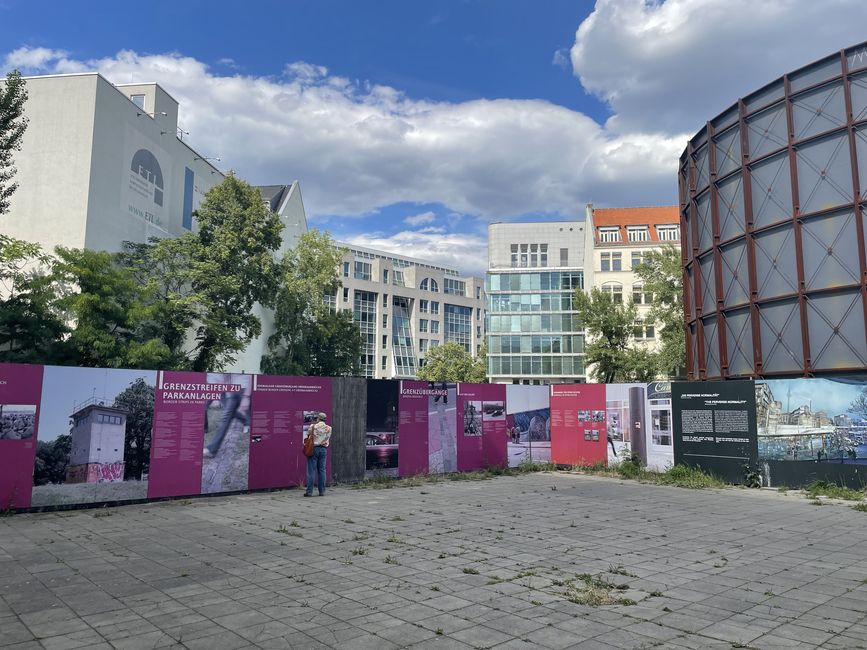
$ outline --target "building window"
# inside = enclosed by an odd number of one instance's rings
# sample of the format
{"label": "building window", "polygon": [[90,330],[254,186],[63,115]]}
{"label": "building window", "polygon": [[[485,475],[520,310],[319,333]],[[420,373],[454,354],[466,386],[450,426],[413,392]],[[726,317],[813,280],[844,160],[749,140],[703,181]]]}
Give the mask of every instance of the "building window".
{"label": "building window", "polygon": [[362,336],[363,343],[362,347],[361,364],[364,376],[373,377],[375,368],[375,331],[377,294],[372,292],[354,291],[354,297],[353,316]]}
{"label": "building window", "polygon": [[614,227],[598,227],[598,235],[600,243],[616,243],[621,241],[620,228],[616,226]]}
{"label": "building window", "polygon": [[393,274],[393,282],[394,286],[405,287],[405,280],[404,275],[402,271],[395,270]]}
{"label": "building window", "polygon": [[354,278],[361,280],[371,280],[371,263],[365,262],[355,261],[354,266]]}
{"label": "building window", "polygon": [[428,300],[422,299],[420,300],[419,301],[419,312],[422,313],[428,313]]}
{"label": "building window", "polygon": [[389,280],[389,273],[388,269],[383,269],[382,272],[382,281],[384,284],[388,284]]}
{"label": "building window", "polygon": [[350,262],[346,261],[344,262],[343,263],[343,277],[347,277],[347,279],[350,275]]}
{"label": "building window", "polygon": [[349,289],[347,288],[343,288],[343,302],[348,302],[349,296]]}
{"label": "building window", "polygon": [[511,244],[510,249],[510,264],[511,268],[518,268],[518,248],[519,248],[517,244]]}
{"label": "building window", "polygon": [[432,339],[430,342],[430,349],[433,349],[439,347],[439,341],[436,339]]}
{"label": "building window", "polygon": [[476,300],[480,300],[481,298],[480,291],[481,293],[481,287],[477,286],[475,289]]}
{"label": "building window", "polygon": [[435,315],[440,313],[439,312],[439,302],[437,301],[430,301],[430,313]]}
{"label": "building window", "polygon": [[548,244],[540,244],[540,267],[548,267]]}
{"label": "building window", "polygon": [[382,314],[382,328],[385,329],[388,327],[388,314]]}
{"label": "building window", "polygon": [[439,332],[439,321],[437,320],[432,320],[430,323],[430,332],[433,334],[438,334]]}
{"label": "building window", "polygon": [[601,255],[600,271],[618,271],[622,270],[621,253],[617,252],[613,253],[609,252],[603,252]]}
{"label": "building window", "polygon": [[429,321],[426,319],[420,319],[419,324],[419,331],[424,333],[428,332],[428,325]]}
{"label": "building window", "polygon": [[651,340],[655,338],[655,328],[653,324],[647,324],[640,320],[636,320],[633,329],[633,335],[636,340]]}
{"label": "building window", "polygon": [[656,226],[657,236],[660,241],[678,241],[680,238],[680,229],[678,225],[672,224],[665,225],[660,225]]}
{"label": "building window", "polygon": [[382,294],[382,306],[385,310],[388,306],[388,294]]}
{"label": "building window", "polygon": [[397,375],[410,377],[416,375],[417,361],[415,356],[411,328],[410,310],[409,299],[395,295],[393,299],[392,328],[392,350],[395,366],[394,370]]}
{"label": "building window", "polygon": [[650,240],[649,227],[645,225],[643,226],[627,226],[627,237],[629,242],[645,242]]}
{"label": "building window", "polygon": [[476,310],[476,318],[478,321],[481,317],[481,309],[477,307]]}
{"label": "building window", "polygon": [[567,267],[569,262],[568,257],[569,259],[568,252],[568,248],[560,248],[560,267]]}
{"label": "building window", "polygon": [[381,368],[382,370],[386,370],[387,366],[387,356],[383,355],[381,358]]}
{"label": "building window", "polygon": [[644,260],[645,253],[641,251],[633,251],[631,254],[631,265],[633,270],[640,266]]}
{"label": "building window", "polygon": [[422,280],[419,286],[420,290],[435,292],[439,291],[437,283],[435,279],[431,278],[426,278]]}
{"label": "building window", "polygon": [[456,280],[449,278],[445,278],[443,285],[443,294],[466,296],[465,281]]}
{"label": "building window", "polygon": [[530,244],[530,267],[535,268],[538,266],[538,244]]}
{"label": "building window", "polygon": [[528,266],[528,244],[521,244],[520,247],[521,254],[520,255],[520,267],[525,268]]}
{"label": "building window", "polygon": [[424,353],[428,350],[428,343],[429,343],[428,339],[424,338],[420,339],[419,340],[419,352],[423,354]]}
{"label": "building window", "polygon": [[131,101],[141,110],[144,111],[145,109],[145,103],[146,99],[144,94],[138,94],[130,96]]}
{"label": "building window", "polygon": [[388,338],[388,336],[386,335],[382,335],[382,348],[385,349],[387,348]]}
{"label": "building window", "polygon": [[[455,342],[462,346],[466,352],[470,352],[471,348],[471,327],[472,309],[468,307],[446,304],[444,304],[445,342]],[[437,333],[439,323],[437,320],[431,323],[433,333]]]}
{"label": "building window", "polygon": [[634,284],[632,289],[633,293],[633,303],[640,306],[643,302],[643,286],[640,284]]}
{"label": "building window", "polygon": [[602,285],[601,290],[611,296],[612,300],[615,304],[622,304],[623,299],[622,292],[622,285],[619,283],[610,282],[612,283],[606,283]]}

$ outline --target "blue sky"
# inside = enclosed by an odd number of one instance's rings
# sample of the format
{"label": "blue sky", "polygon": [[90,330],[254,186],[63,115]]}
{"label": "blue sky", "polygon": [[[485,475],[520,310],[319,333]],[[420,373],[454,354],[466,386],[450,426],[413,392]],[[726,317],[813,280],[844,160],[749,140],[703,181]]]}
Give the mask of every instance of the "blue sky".
{"label": "blue sky", "polygon": [[0,60],[31,74],[97,70],[113,82],[157,81],[180,101],[180,121],[194,147],[255,184],[300,181],[311,226],[328,229],[335,238],[428,258],[479,274],[486,266],[486,232],[489,221],[581,218],[587,201],[599,206],[662,205],[676,202],[676,162],[690,134],[737,99],[783,73],[862,39],[867,6],[862,0],[764,0],[584,0],[320,0],[248,1],[242,4],[195,0],[128,3],[112,1],[0,0]]}

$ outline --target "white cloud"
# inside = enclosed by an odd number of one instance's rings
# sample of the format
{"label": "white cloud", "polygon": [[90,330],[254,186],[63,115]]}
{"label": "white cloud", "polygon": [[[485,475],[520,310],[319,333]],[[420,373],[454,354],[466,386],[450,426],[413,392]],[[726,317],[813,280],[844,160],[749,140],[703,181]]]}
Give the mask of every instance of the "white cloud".
{"label": "white cloud", "polygon": [[564,70],[568,70],[570,66],[569,52],[569,48],[562,48],[555,50],[552,60],[552,65],[554,65],[563,68]]}
{"label": "white cloud", "polygon": [[403,231],[389,236],[378,233],[354,235],[345,239],[348,243],[397,253],[403,255],[417,258],[455,268],[463,274],[484,277],[487,266],[487,241],[485,236],[471,233],[457,233],[445,234],[433,232]]}
{"label": "white cloud", "polygon": [[433,222],[436,218],[434,212],[426,212],[404,218],[403,221],[409,225],[419,225]]}
{"label": "white cloud", "polygon": [[21,47],[8,53],[4,60],[4,68],[7,70],[18,69],[24,73],[27,72],[42,71],[47,64],[56,62],[65,58],[67,53],[65,51],[41,47]]}
{"label": "white cloud", "polygon": [[540,100],[481,100],[453,103],[410,100],[396,88],[354,81],[332,74],[324,67],[302,62],[289,63],[280,77],[253,76],[210,69],[206,63],[175,53],[148,55],[125,50],[109,57],[84,62],[65,58],[42,62],[46,72],[97,70],[112,81],[146,80],[160,82],[180,103],[180,122],[193,146],[205,155],[221,154],[223,166],[236,170],[243,177],[260,184],[301,180],[307,208],[312,215],[362,215],[398,202],[440,203],[450,210],[491,219],[530,213],[582,215],[585,201],[619,205],[673,202],[676,196],[676,158],[681,142],[674,146],[670,136],[615,134],[581,113]]}
{"label": "white cloud", "polygon": [[585,89],[607,102],[615,114],[606,127],[618,132],[694,133],[707,121],[741,98],[785,73],[864,40],[867,5],[863,0],[692,0],[597,0],[594,12],[579,26],[571,53],[572,67]]}

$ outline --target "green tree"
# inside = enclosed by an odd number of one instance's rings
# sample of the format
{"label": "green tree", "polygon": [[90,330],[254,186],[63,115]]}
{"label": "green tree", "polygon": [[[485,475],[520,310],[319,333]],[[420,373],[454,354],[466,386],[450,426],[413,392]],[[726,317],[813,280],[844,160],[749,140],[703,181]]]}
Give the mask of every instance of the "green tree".
{"label": "green tree", "polygon": [[128,269],[118,263],[115,255],[105,252],[57,247],[52,273],[54,280],[66,287],[63,295],[56,301],[66,320],[74,324],[65,344],[72,361],[82,366],[160,368],[165,366],[170,355],[168,348],[158,338],[142,339],[137,337],[136,317],[143,298],[141,289]]}
{"label": "green tree", "polygon": [[336,272],[342,256],[328,233],[311,230],[301,236],[297,245],[285,255],[280,265],[280,285],[277,296],[274,318],[274,332],[268,339],[268,353],[262,357],[262,372],[276,374],[341,376],[359,373],[363,340],[350,311],[337,311],[325,301],[325,296],[335,296],[341,284]]}
{"label": "green tree", "polygon": [[59,288],[46,272],[52,261],[52,257],[44,253],[39,245],[0,235],[0,329],[0,361],[34,363],[49,363],[59,361],[59,350],[67,328],[55,309]]}
{"label": "green tree", "polygon": [[142,474],[148,472],[149,468],[152,422],[155,397],[155,388],[139,377],[115,397],[113,407],[127,412],[124,451],[124,459],[125,463],[124,476],[126,480],[141,480]]}
{"label": "green tree", "polygon": [[584,327],[588,339],[585,345],[585,362],[588,366],[593,365],[592,378],[599,383],[612,383],[626,380],[630,371],[630,364],[634,365],[636,357],[629,352],[629,343],[632,337],[637,311],[631,301],[624,304],[614,302],[612,295],[594,287],[588,295],[581,289],[576,290],[573,304]]}
{"label": "green tree", "polygon": [[[273,255],[281,247],[283,226],[279,216],[271,212],[256,188],[230,174],[224,181],[207,192],[200,207],[194,214],[198,224],[198,232],[184,236],[179,246],[188,246],[191,262],[189,270],[190,303],[195,311],[194,340],[190,367],[196,371],[220,370],[261,333],[261,321],[253,312],[254,305],[272,306],[279,286],[279,266]],[[161,242],[157,246],[167,246]]]}
{"label": "green tree", "polygon": [[419,369],[418,377],[425,381],[483,383],[487,382],[486,369],[484,363],[484,356],[480,354],[476,360],[460,344],[453,342],[448,342],[436,348],[429,349],[425,356],[425,365]]}
{"label": "green tree", "polygon": [[7,73],[5,83],[0,86],[0,216],[8,210],[11,196],[17,188],[17,184],[12,180],[16,172],[13,158],[13,154],[20,150],[22,138],[27,126],[28,121],[24,114],[24,105],[27,99],[26,83],[17,70]]}
{"label": "green tree", "polygon": [[643,282],[644,293],[652,294],[652,307],[649,313],[649,319],[659,324],[658,333],[662,346],[657,354],[657,364],[661,373],[671,377],[684,375],[686,347],[685,342],[681,254],[679,249],[669,244],[658,250],[652,251],[645,255],[643,262],[634,272]]}
{"label": "green tree", "polygon": [[173,239],[152,239],[147,244],[124,242],[124,251],[118,255],[118,262],[128,269],[142,290],[142,300],[136,309],[137,337],[144,340],[158,339],[167,347],[166,368],[177,369],[189,369],[191,362],[185,351],[186,339],[195,322],[197,295],[190,291],[193,256],[198,247],[195,238],[184,237]]}
{"label": "green tree", "polygon": [[71,434],[60,434],[54,441],[37,441],[37,448],[34,469],[34,485],[57,484],[65,483],[66,477],[66,471],[71,450]]}

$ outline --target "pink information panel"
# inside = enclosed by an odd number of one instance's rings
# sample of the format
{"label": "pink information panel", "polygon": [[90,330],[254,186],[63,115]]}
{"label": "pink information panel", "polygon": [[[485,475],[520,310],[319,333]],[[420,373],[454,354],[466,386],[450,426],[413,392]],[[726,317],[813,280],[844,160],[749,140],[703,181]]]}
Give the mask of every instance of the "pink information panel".
{"label": "pink information panel", "polygon": [[252,376],[238,374],[162,371],[158,374],[155,396],[148,497],[153,498],[244,490],[248,488],[249,441]]}
{"label": "pink information panel", "polygon": [[457,449],[458,463],[458,471],[471,471],[494,466],[505,466],[507,462],[507,428],[505,399],[506,395],[506,386],[501,384],[472,384],[460,383],[458,387]]}
{"label": "pink information panel", "polygon": [[[303,441],[308,427],[317,413],[324,412],[327,416],[327,422],[333,426],[331,419],[332,388],[330,378],[256,375],[253,379],[253,407],[250,431],[249,488],[254,489],[285,487],[304,483],[306,476],[306,458],[303,453]],[[326,467],[330,477],[330,452]]]}
{"label": "pink information panel", "polygon": [[0,364],[0,509],[30,507],[31,495],[42,387],[43,367],[38,365]]}
{"label": "pink information panel", "polygon": [[551,439],[551,452],[552,460],[555,464],[582,465],[606,461],[606,386],[601,384],[550,385]]}
{"label": "pink information panel", "polygon": [[447,390],[440,388],[433,388],[426,382],[411,380],[401,380],[400,384],[399,403],[399,473],[401,477],[427,473],[429,457],[428,423],[429,415],[429,398],[434,394],[447,395]]}

